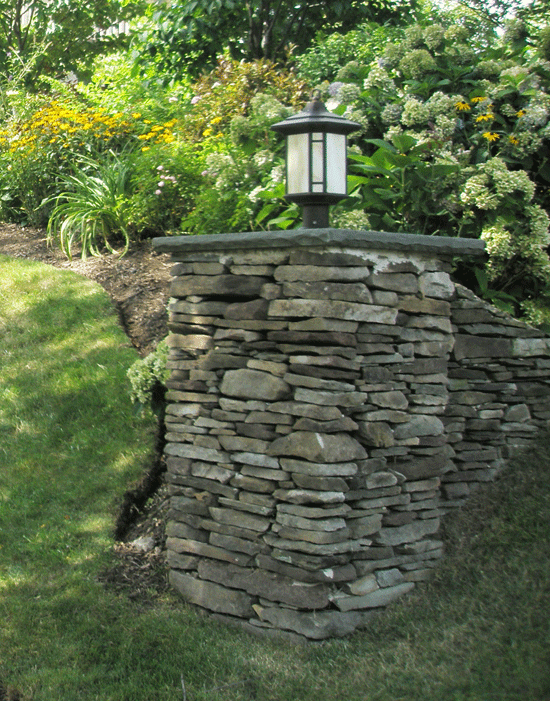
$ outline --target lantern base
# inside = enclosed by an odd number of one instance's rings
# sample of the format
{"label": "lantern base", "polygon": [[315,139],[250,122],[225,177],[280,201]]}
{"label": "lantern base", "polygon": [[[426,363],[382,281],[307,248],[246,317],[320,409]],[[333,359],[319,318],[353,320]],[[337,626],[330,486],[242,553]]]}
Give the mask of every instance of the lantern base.
{"label": "lantern base", "polygon": [[309,229],[320,228],[329,228],[329,206],[325,204],[307,204],[302,207],[303,223],[303,228]]}

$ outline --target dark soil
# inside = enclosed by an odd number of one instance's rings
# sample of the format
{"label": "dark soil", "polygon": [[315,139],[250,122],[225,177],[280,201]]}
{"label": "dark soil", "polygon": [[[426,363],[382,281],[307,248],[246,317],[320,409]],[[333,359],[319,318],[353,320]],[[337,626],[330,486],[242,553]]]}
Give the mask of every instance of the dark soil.
{"label": "dark soil", "polygon": [[167,333],[167,319],[166,310],[171,266],[168,255],[154,253],[150,240],[136,245],[122,258],[108,254],[101,257],[88,257],[85,261],[76,256],[70,261],[59,248],[47,245],[45,232],[40,229],[26,228],[13,224],[0,224],[0,253],[11,257],[39,261],[56,267],[73,271],[99,283],[109,294],[119,314],[121,323],[131,342],[141,355],[147,355]]}
{"label": "dark soil", "polygon": [[[0,223],[0,254],[16,258],[37,261],[80,274],[98,283],[107,291],[118,313],[121,325],[129,339],[140,355],[145,356],[167,335],[167,305],[171,263],[168,255],[154,253],[150,240],[136,245],[122,258],[108,254],[83,260],[79,256],[69,260],[59,248],[47,244],[44,230]],[[163,467],[161,455],[157,454],[139,484],[129,485],[127,493],[121,496],[119,514],[112,528],[117,539],[113,547],[113,564],[100,578],[105,586],[130,598],[140,605],[151,605],[167,587],[163,548],[164,542],[164,518],[167,507],[167,499],[162,477]],[[18,697],[6,696],[7,690],[0,685],[0,699]],[[162,435],[156,445],[162,447]]]}

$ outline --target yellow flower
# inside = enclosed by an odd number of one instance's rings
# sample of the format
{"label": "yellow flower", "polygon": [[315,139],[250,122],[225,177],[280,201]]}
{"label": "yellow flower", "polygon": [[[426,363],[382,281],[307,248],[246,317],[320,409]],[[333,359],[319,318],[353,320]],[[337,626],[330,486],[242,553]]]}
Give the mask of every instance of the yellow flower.
{"label": "yellow flower", "polygon": [[458,101],[455,105],[455,108],[459,110],[460,111],[468,111],[472,108],[467,103],[462,101]]}
{"label": "yellow flower", "polygon": [[475,121],[477,122],[488,121],[493,121],[495,116],[491,113],[487,113],[478,116]]}
{"label": "yellow flower", "polygon": [[526,111],[522,109],[520,109],[516,114],[517,117],[520,118],[526,114]]}
{"label": "yellow flower", "polygon": [[222,117],[221,116],[217,116],[211,120],[211,124],[217,124],[221,122],[222,121]]}
{"label": "yellow flower", "polygon": [[471,102],[475,103],[482,102],[488,98],[484,97],[473,97],[472,99],[471,97]]}
{"label": "yellow flower", "polygon": [[133,112],[135,113],[132,113],[132,118],[135,119],[139,119],[141,117],[141,113],[137,112]]}
{"label": "yellow flower", "polygon": [[519,144],[519,140],[513,135],[510,135],[508,138],[509,142],[513,145],[517,145]]}
{"label": "yellow flower", "polygon": [[206,137],[210,136],[213,132],[214,131],[210,128],[207,128],[207,129],[203,131],[203,136]]}
{"label": "yellow flower", "polygon": [[500,135],[494,132],[486,132],[482,134],[484,138],[491,142],[493,142],[499,139],[500,139]]}

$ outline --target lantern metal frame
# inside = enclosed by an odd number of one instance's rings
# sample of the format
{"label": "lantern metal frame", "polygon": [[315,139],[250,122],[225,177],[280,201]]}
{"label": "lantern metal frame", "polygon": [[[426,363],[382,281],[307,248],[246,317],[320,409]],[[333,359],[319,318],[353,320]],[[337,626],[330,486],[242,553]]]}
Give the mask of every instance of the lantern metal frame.
{"label": "lantern metal frame", "polygon": [[327,228],[329,224],[329,206],[347,197],[347,135],[359,129],[360,125],[328,111],[317,92],[306,106],[303,111],[275,124],[271,128],[285,136],[286,146],[285,164],[286,170],[286,200],[300,204],[303,210],[303,224],[305,228]]}

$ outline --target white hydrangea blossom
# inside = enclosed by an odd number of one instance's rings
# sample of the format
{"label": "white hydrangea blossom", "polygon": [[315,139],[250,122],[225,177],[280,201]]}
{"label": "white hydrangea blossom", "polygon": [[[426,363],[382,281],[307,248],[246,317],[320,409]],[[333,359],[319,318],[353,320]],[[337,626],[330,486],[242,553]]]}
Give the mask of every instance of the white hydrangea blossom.
{"label": "white hydrangea blossom", "polygon": [[525,171],[509,171],[504,161],[500,158],[494,158],[479,166],[479,172],[467,181],[461,194],[461,201],[465,204],[484,210],[496,209],[504,198],[514,193],[521,193],[526,202],[532,201],[536,187]]}
{"label": "white hydrangea blossom", "polygon": [[542,141],[543,133],[539,134],[527,131],[520,131],[516,136],[517,142],[514,146],[515,151],[522,155],[529,155],[536,152],[542,146]]}
{"label": "white hydrangea blossom", "polygon": [[273,167],[270,173],[269,178],[271,182],[275,184],[282,183],[285,177],[285,170],[284,165],[279,164]]}
{"label": "white hydrangea blossom", "polygon": [[451,95],[445,94],[441,91],[437,91],[432,95],[430,97],[425,103],[429,110],[430,117],[434,118],[439,115],[446,115],[453,114],[455,110],[455,106],[457,102],[464,102],[464,97],[457,95]]}
{"label": "white hydrangea blossom", "polygon": [[408,47],[413,48],[421,46],[424,42],[424,30],[421,26],[417,25],[410,25],[405,31],[405,43]]}
{"label": "white hydrangea blossom", "polygon": [[486,78],[499,76],[501,72],[502,68],[502,64],[496,60],[488,59],[490,60],[480,61],[475,68],[475,72],[476,74]]}
{"label": "white hydrangea blossom", "polygon": [[501,219],[497,219],[495,223],[490,226],[485,227],[482,231],[481,238],[485,242],[487,252],[491,257],[498,256],[508,257],[513,255],[512,236],[510,230],[506,227],[506,222]]}
{"label": "white hydrangea blossom", "polygon": [[274,156],[273,152],[264,149],[264,150],[259,151],[253,155],[253,161],[254,165],[258,168],[262,168],[272,163]]}
{"label": "white hydrangea blossom", "polygon": [[426,74],[434,72],[437,68],[437,64],[431,54],[426,49],[414,49],[405,55],[399,62],[399,68],[406,77],[410,77],[414,79],[419,80],[426,76]]}
{"label": "white hydrangea blossom", "polygon": [[239,169],[232,156],[228,154],[220,153],[211,153],[206,157],[207,173],[215,178],[214,186],[218,191],[223,191],[236,186],[241,180],[241,174]]}
{"label": "white hydrangea blossom", "polygon": [[435,117],[435,122],[437,129],[439,138],[450,141],[455,131],[457,123],[457,119],[453,117],[453,118],[443,114],[440,114]]}
{"label": "white hydrangea blossom", "polygon": [[349,106],[345,111],[343,115],[348,120],[358,123],[361,127],[356,132],[352,132],[349,136],[350,139],[354,137],[354,135],[367,131],[369,127],[369,122],[368,118],[364,112],[358,109],[354,109]]}
{"label": "white hydrangea blossom", "polygon": [[423,34],[423,40],[427,47],[431,50],[437,49],[443,43],[445,36],[445,29],[440,25],[436,25],[434,24],[424,29]]}
{"label": "white hydrangea blossom", "polygon": [[445,30],[444,37],[447,41],[451,43],[459,41],[460,42],[467,40],[469,36],[468,30],[466,27],[459,25],[453,25]]}
{"label": "white hydrangea blossom", "polygon": [[503,160],[499,158],[492,158],[483,165],[484,170],[493,180],[497,194],[501,197],[517,192],[523,193],[526,201],[531,201],[534,195],[535,190],[535,186],[525,171],[510,171]]}
{"label": "white hydrangea blossom", "polygon": [[381,113],[381,121],[385,124],[391,125],[392,124],[399,124],[403,110],[400,104],[386,104]]}
{"label": "white hydrangea blossom", "polygon": [[395,83],[386,70],[382,66],[377,65],[373,66],[364,80],[363,85],[364,89],[367,90],[374,88],[378,88],[394,92],[396,89]]}
{"label": "white hydrangea blossom", "polygon": [[500,71],[500,77],[509,76],[515,78],[520,78],[525,79],[529,75],[529,71],[528,67],[515,65],[515,66],[508,67]]}
{"label": "white hydrangea blossom", "polygon": [[285,119],[292,114],[292,110],[284,105],[278,100],[274,96],[263,93],[259,93],[253,97],[250,104],[252,113],[258,116],[264,117],[266,120],[281,121]]}
{"label": "white hydrangea blossom", "polygon": [[334,210],[331,214],[331,226],[342,229],[365,230],[372,228],[369,222],[369,218],[367,213],[359,210],[345,211],[340,211]]}
{"label": "white hydrangea blossom", "polygon": [[351,104],[359,98],[360,94],[360,88],[356,85],[352,83],[347,83],[340,87],[337,94],[337,98],[341,103],[346,104]]}
{"label": "white hydrangea blossom", "polygon": [[412,126],[416,124],[423,124],[427,123],[430,117],[430,111],[429,106],[415,98],[409,98],[405,103],[402,116],[400,121],[406,126]]}
{"label": "white hydrangea blossom", "polygon": [[473,176],[467,181],[461,194],[460,199],[464,204],[477,207],[482,210],[489,210],[496,209],[499,203],[500,199],[496,194],[489,191],[489,178],[486,173],[482,172]]}
{"label": "white hydrangea blossom", "polygon": [[530,129],[543,127],[548,123],[550,108],[550,96],[540,93],[532,99],[525,110],[525,114],[521,116],[519,121],[522,128]]}
{"label": "white hydrangea blossom", "polygon": [[394,125],[387,130],[384,135],[384,141],[391,142],[394,137],[401,135],[404,131],[402,127],[398,125]]}

